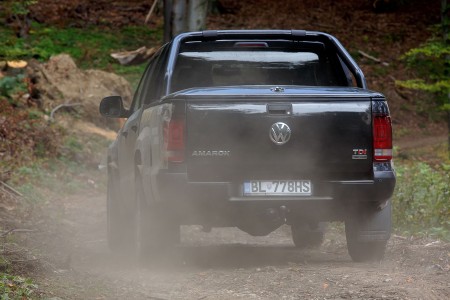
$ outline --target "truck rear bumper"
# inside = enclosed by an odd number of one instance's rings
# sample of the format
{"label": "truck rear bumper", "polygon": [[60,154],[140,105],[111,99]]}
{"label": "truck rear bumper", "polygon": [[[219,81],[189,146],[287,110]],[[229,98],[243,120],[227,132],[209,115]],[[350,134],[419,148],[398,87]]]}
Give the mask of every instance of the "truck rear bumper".
{"label": "truck rear bumper", "polygon": [[160,199],[154,199],[159,202],[180,203],[209,203],[220,203],[222,204],[230,202],[237,203],[241,202],[248,203],[261,204],[276,201],[278,204],[286,202],[292,204],[296,202],[301,206],[310,203],[328,203],[333,202],[360,203],[369,202],[381,204],[390,199],[393,193],[396,181],[395,176],[395,171],[391,170],[374,171],[374,175],[373,180],[349,180],[327,181],[312,181],[315,187],[313,196],[244,196],[242,183],[228,182],[189,182],[188,177],[186,173],[171,173],[166,170],[161,170],[153,179],[157,181],[152,186],[158,187],[158,194]]}

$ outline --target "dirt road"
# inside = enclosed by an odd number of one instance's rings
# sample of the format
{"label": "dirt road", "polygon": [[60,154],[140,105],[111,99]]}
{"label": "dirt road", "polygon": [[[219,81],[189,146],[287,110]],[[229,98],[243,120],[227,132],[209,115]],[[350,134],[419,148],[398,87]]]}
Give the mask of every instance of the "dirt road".
{"label": "dirt road", "polygon": [[442,242],[420,239],[413,240],[395,236],[390,241],[385,260],[380,263],[353,263],[348,256],[341,226],[337,225],[330,226],[323,246],[319,249],[299,251],[293,247],[289,227],[283,227],[267,237],[255,238],[233,228],[213,229],[211,233],[203,233],[198,226],[182,227],[182,244],[164,258],[156,262],[138,265],[133,259],[114,255],[108,250],[105,235],[105,198],[101,191],[83,195],[72,196],[49,201],[42,213],[45,217],[33,221],[40,230],[29,237],[45,271],[38,281],[40,288],[45,295],[54,299],[450,299],[450,245]]}

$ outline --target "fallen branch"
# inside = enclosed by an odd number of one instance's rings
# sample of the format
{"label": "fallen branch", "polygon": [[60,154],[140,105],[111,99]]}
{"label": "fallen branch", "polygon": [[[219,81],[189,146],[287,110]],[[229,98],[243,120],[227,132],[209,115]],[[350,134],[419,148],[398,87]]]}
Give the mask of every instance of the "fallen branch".
{"label": "fallen branch", "polygon": [[14,188],[2,181],[0,181],[0,183],[3,187],[4,189],[8,190],[8,191],[13,193],[18,196],[22,197],[24,195],[22,194],[18,191],[14,189]]}
{"label": "fallen branch", "polygon": [[441,243],[438,239],[438,241],[434,241],[426,244],[424,247],[428,247],[440,244]]}
{"label": "fallen branch", "polygon": [[111,53],[110,56],[117,60],[118,60],[121,65],[136,65],[141,64],[148,61],[149,57],[150,58],[156,53],[157,49],[156,47],[153,47],[149,49],[144,46],[136,50],[120,52],[116,53]]}
{"label": "fallen branch", "polygon": [[393,234],[392,237],[393,235],[393,239],[394,238],[402,240],[408,240],[408,238],[406,237],[401,236]]}
{"label": "fallen branch", "polygon": [[154,0],[154,1],[145,19],[144,24],[147,24],[150,19],[151,16],[153,12],[156,7],[156,5],[158,2],[158,0]]}
{"label": "fallen branch", "polygon": [[50,121],[54,121],[54,115],[56,112],[58,110],[62,108],[68,107],[81,106],[84,104],[80,103],[71,103],[69,104],[61,104],[57,106],[51,111],[50,116]]}
{"label": "fallen branch", "polygon": [[364,52],[360,50],[358,50],[358,53],[364,57],[365,57],[371,60],[381,64],[385,66],[389,66],[389,63],[385,62],[384,62],[381,60]]}

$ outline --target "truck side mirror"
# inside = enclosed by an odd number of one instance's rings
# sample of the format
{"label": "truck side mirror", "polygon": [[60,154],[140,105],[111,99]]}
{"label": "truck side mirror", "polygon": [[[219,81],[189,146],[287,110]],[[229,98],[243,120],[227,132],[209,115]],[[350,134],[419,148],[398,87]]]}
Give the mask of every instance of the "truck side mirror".
{"label": "truck side mirror", "polygon": [[123,106],[123,102],[121,96],[109,96],[104,98],[103,98],[100,104],[99,108],[100,114],[106,117],[111,118],[124,118],[128,117],[128,112]]}

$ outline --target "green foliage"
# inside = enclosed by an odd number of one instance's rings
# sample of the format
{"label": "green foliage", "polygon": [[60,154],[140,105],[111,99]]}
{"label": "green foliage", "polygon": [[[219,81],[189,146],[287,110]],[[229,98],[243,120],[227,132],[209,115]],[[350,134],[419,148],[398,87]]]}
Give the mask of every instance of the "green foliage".
{"label": "green foliage", "polygon": [[[419,47],[410,50],[401,58],[406,62],[408,67],[416,72],[417,78],[404,81],[396,81],[396,84],[402,87],[423,91],[434,94],[434,98],[437,106],[441,109],[450,111],[450,39],[447,34],[448,33],[450,21],[448,17],[444,17],[435,36]],[[442,7],[443,11],[449,10],[449,7]],[[444,11],[444,16],[448,15]]]}
{"label": "green foliage", "polygon": [[433,93],[435,96],[436,104],[442,109],[449,109],[448,96],[450,92],[450,64],[449,60],[450,52],[450,43],[446,43],[441,40],[433,40],[420,47],[411,50],[406,53],[403,58],[409,67],[415,70],[419,78],[403,81],[397,81],[396,84],[402,87]]}
{"label": "green foliage", "polygon": [[421,47],[410,49],[405,55],[406,62],[413,63],[421,56],[424,56],[432,58],[439,58],[446,55],[450,55],[450,49],[449,45],[445,45],[439,40],[432,40],[427,43]]}
{"label": "green foliage", "polygon": [[5,77],[0,79],[0,95],[5,97],[10,98],[11,96],[11,92],[14,88],[17,82],[16,78],[7,76]]}
{"label": "green foliage", "polygon": [[400,86],[412,89],[421,90],[428,92],[435,93],[444,93],[450,90],[450,79],[443,80],[439,80],[433,83],[427,83],[422,79],[412,79],[414,80],[409,80],[400,82],[398,83]]}
{"label": "green foliage", "polygon": [[21,91],[26,91],[26,85],[24,81],[24,75],[20,74],[16,76],[6,76],[2,78],[0,78],[0,96],[10,99],[8,100],[12,100],[12,95],[13,95]]}
{"label": "green foliage", "polygon": [[397,229],[411,233],[420,233],[438,236],[445,239],[450,240],[450,186],[449,188],[450,176],[449,171],[450,165],[444,164],[436,169],[425,163],[420,162],[409,165],[401,165],[396,167],[397,175],[397,181],[396,190],[393,199],[393,214],[394,225]]}
{"label": "green foliage", "polygon": [[428,82],[428,83],[436,81],[447,80],[450,75],[450,65],[447,60],[450,53],[450,43],[446,43],[441,39],[434,38],[418,48],[411,49],[402,57],[406,62],[409,67],[414,68],[418,75]]}
{"label": "green foliage", "polygon": [[20,276],[14,276],[0,273],[0,299],[4,300],[13,299],[32,299],[34,291],[39,287],[34,284],[31,279],[24,278]]}

